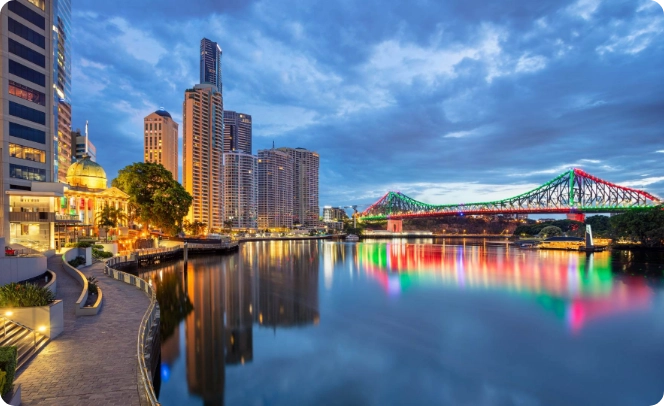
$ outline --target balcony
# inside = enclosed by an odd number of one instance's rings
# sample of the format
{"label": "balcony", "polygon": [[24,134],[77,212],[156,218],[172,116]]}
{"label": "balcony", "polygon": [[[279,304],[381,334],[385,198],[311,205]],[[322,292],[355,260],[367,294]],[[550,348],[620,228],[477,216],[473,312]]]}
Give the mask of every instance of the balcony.
{"label": "balcony", "polygon": [[80,222],[80,220],[79,216],[75,215],[57,214],[55,216],[56,221],[61,222]]}
{"label": "balcony", "polygon": [[38,222],[49,223],[55,221],[55,213],[49,212],[9,212],[9,222],[17,223],[18,222]]}

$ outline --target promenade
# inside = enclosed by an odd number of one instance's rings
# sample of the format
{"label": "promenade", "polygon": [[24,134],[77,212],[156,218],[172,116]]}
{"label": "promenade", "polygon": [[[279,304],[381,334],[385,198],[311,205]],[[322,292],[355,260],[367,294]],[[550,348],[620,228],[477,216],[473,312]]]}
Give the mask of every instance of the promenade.
{"label": "promenade", "polygon": [[103,274],[104,264],[98,263],[80,270],[87,276],[94,276],[103,292],[102,310],[95,316],[75,317],[75,304],[81,292],[81,286],[62,269],[62,256],[56,255],[48,260],[48,268],[57,274],[57,298],[64,301],[64,332],[45,347],[27,366],[14,382],[22,385],[22,406],[41,405],[73,406],[80,405],[139,405],[136,345],[140,322],[150,303],[145,293],[135,287],[113,279]]}

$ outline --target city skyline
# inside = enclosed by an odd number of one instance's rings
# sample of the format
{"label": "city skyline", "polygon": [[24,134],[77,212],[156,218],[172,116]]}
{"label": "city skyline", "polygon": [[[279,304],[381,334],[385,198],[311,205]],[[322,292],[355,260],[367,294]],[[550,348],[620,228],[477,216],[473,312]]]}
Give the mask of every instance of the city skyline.
{"label": "city skyline", "polygon": [[[111,161],[109,150],[98,153],[112,178],[118,168],[141,159],[140,142],[142,117],[163,105],[177,121],[181,92],[199,77],[197,51],[201,37],[212,38],[224,49],[225,103],[229,110],[250,112],[253,119],[254,150],[278,146],[304,147],[321,154],[320,205],[369,204],[389,190],[399,190],[416,199],[432,203],[449,203],[504,198],[527,190],[572,167],[580,167],[598,176],[664,196],[662,123],[659,113],[663,73],[659,70],[664,52],[656,40],[664,31],[664,16],[660,7],[650,0],[607,3],[584,1],[525,3],[485,7],[460,2],[423,4],[401,14],[397,5],[389,2],[365,24],[371,4],[351,13],[340,9],[328,16],[323,8],[318,16],[306,7],[295,7],[286,20],[279,9],[249,3],[221,9],[198,2],[186,11],[168,0],[157,16],[147,20],[122,6],[82,2],[74,12],[74,129],[89,118],[92,138],[103,151],[107,138],[124,140],[128,148]],[[116,33],[104,48],[95,46],[108,30]],[[109,86],[122,73],[122,94]],[[150,88],[153,83],[166,84],[157,91]],[[331,24],[320,24],[322,18],[330,19]]]}

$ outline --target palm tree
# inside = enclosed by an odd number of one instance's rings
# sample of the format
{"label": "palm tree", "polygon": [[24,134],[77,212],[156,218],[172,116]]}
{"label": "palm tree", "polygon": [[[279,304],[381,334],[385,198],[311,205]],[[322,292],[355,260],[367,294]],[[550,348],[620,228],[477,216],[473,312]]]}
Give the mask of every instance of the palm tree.
{"label": "palm tree", "polygon": [[123,210],[116,208],[112,206],[105,205],[96,215],[96,221],[99,228],[104,228],[106,236],[106,241],[108,241],[108,230],[112,228],[116,228],[121,222],[125,222],[127,219],[127,215]]}

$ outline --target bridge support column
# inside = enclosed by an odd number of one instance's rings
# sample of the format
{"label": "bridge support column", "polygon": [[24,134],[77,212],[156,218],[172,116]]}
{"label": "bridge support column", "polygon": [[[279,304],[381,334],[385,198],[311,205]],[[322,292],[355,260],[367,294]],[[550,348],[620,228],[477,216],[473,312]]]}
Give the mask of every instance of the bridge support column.
{"label": "bridge support column", "polygon": [[401,220],[388,220],[387,227],[387,231],[398,233],[404,232],[403,231],[403,221]]}
{"label": "bridge support column", "polygon": [[584,223],[585,221],[585,214],[581,213],[568,213],[567,215],[567,219]]}

